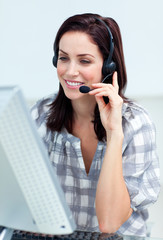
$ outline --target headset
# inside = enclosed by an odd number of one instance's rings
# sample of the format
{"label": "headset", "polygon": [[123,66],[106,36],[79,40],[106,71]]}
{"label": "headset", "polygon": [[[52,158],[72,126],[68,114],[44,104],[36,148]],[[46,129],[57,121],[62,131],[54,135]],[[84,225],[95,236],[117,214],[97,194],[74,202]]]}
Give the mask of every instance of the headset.
{"label": "headset", "polygon": [[[114,42],[112,34],[110,29],[107,25],[102,19],[94,17],[96,20],[101,22],[106,28],[108,32],[110,41],[110,49],[108,58],[105,60],[104,61],[102,69],[102,72],[103,76],[107,76],[107,77],[111,75],[112,75],[116,68],[116,63],[113,61],[112,60],[114,48]],[[58,55],[55,44],[54,47],[54,53],[55,53],[52,61],[54,66],[57,67]]]}

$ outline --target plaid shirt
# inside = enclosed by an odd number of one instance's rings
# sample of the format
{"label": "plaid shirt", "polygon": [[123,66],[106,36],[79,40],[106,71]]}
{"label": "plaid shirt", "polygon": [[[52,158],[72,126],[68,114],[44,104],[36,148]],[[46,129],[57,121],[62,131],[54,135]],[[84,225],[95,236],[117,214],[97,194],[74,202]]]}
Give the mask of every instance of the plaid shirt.
{"label": "plaid shirt", "polygon": [[[54,99],[55,95],[39,100],[32,109],[31,113],[37,124],[38,130],[49,152],[50,159],[55,172],[57,175],[65,195],[66,200],[71,210],[77,225],[77,229],[91,231],[99,231],[97,218],[95,211],[95,201],[96,189],[101,167],[105,152],[106,146],[106,142],[98,142],[97,150],[93,159],[88,176],[86,173],[80,146],[80,139],[68,133],[65,128],[60,132],[53,132],[47,131],[46,124],[46,120],[49,108],[47,104],[51,103]],[[133,210],[131,217],[120,227],[117,233],[127,235],[131,235],[146,236],[146,226],[145,222],[148,217],[147,207],[157,200],[160,188],[160,183],[159,179],[160,175],[158,158],[156,153],[155,134],[155,127],[145,110],[137,104],[131,102],[129,103],[124,103],[122,110],[122,120],[124,135],[122,154],[123,168],[123,175],[131,200],[131,207]]]}

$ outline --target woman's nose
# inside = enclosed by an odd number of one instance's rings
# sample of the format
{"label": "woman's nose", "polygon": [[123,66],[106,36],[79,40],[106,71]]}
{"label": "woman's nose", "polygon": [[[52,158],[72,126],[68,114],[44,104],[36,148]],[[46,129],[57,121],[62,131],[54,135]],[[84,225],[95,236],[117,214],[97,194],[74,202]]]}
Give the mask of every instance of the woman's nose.
{"label": "woman's nose", "polygon": [[72,61],[68,64],[67,69],[67,75],[71,77],[78,76],[79,72],[78,66],[77,63],[76,63]]}

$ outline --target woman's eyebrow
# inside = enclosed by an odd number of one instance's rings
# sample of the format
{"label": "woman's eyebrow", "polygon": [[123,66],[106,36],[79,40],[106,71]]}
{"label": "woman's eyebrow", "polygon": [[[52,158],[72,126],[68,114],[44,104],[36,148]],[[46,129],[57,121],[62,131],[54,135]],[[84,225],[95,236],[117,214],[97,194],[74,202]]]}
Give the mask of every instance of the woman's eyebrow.
{"label": "woman's eyebrow", "polygon": [[59,49],[59,51],[67,55],[69,55],[61,49]]}
{"label": "woman's eyebrow", "polygon": [[82,54],[78,54],[77,56],[90,56],[94,58],[95,58],[92,54],[86,53]]}
{"label": "woman's eyebrow", "polygon": [[[95,58],[92,54],[86,53],[82,53],[84,54],[79,54],[76,56],[82,57],[86,56],[90,56],[94,58]],[[67,53],[61,49],[59,49],[59,51],[67,55],[69,54]]]}

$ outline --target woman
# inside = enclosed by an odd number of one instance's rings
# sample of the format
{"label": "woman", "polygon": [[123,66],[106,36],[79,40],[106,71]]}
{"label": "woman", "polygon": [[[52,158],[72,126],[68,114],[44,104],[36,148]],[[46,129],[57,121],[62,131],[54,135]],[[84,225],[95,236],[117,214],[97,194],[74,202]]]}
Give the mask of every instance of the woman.
{"label": "woman", "polygon": [[[105,18],[95,14],[83,14],[70,17],[62,24],[57,34],[54,45],[54,57],[53,62],[56,68],[60,83],[59,92],[41,100],[33,107],[32,113],[38,125],[38,129],[47,147],[52,164],[64,191],[66,200],[72,212],[79,230],[96,231],[111,233],[115,232],[126,235],[133,235],[146,236],[147,207],[157,200],[160,186],[159,181],[159,167],[155,141],[155,128],[146,111],[141,107],[124,96],[127,79],[120,31],[116,22],[111,18]],[[92,90],[87,93],[81,92],[81,86],[87,86]]]}

